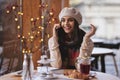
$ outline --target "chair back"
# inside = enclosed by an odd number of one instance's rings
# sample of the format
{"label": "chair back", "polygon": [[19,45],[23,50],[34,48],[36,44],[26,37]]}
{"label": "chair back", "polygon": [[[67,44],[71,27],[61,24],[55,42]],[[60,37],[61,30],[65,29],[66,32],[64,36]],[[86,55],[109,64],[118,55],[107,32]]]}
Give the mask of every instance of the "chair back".
{"label": "chair back", "polygon": [[18,54],[20,53],[15,53],[20,51],[18,51],[19,47],[19,45],[18,47],[19,43],[18,40],[12,40],[10,41],[3,42],[3,57],[7,58],[11,58],[16,56]]}
{"label": "chair back", "polygon": [[[1,53],[0,60],[1,58],[0,63],[0,72],[3,72],[1,73],[0,74],[0,75],[8,73],[12,71],[13,67],[19,65],[17,64],[14,65],[14,61],[15,63],[16,59],[19,59],[20,51],[20,44],[19,40],[10,40],[12,41],[7,41],[3,42],[3,52]],[[5,69],[6,68],[8,69]]]}

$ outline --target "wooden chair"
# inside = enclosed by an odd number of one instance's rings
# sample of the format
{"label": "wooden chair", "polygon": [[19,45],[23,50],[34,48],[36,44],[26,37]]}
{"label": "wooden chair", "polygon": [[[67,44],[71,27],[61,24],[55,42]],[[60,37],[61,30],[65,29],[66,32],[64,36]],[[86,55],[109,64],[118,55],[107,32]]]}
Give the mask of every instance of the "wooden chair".
{"label": "wooden chair", "polygon": [[[20,50],[19,46],[20,48],[19,43],[21,43],[17,40],[13,40],[9,41],[3,42],[3,52],[0,57],[1,57],[0,68],[1,71],[3,69],[1,68],[7,67],[7,69],[2,71],[5,71],[0,74],[3,74],[11,72],[14,65],[14,61],[16,57],[17,60],[20,54],[19,52]],[[6,60],[7,58],[7,62]]]}

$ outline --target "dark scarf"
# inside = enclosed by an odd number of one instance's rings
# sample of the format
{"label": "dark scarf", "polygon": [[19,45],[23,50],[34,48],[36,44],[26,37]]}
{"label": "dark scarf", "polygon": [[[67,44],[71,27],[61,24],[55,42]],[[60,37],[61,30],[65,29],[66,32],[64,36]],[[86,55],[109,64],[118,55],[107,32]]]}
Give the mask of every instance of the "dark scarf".
{"label": "dark scarf", "polygon": [[[79,54],[75,52],[78,51],[81,46],[82,40],[83,42],[83,38],[85,34],[85,32],[84,31],[78,28],[76,28],[73,34],[71,39],[70,39],[67,37],[66,36],[64,31],[60,31],[62,32],[59,34],[58,33],[59,39],[58,40],[59,44],[59,48],[61,53],[61,56],[63,64],[62,63],[63,67],[61,68],[70,68],[69,63],[66,62],[70,62],[68,61],[72,59],[71,58],[75,57],[77,57],[75,56]],[[72,57],[71,56],[72,54]]]}

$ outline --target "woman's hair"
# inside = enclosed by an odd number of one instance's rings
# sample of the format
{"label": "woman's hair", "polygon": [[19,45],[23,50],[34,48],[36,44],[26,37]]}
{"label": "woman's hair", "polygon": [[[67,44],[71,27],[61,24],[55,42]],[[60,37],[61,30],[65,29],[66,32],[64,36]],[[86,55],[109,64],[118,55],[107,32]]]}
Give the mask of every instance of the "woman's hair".
{"label": "woman's hair", "polygon": [[[79,26],[78,22],[74,19],[74,29],[71,35],[73,37],[70,39],[68,39],[67,35],[66,37],[67,33],[66,34],[62,27],[57,31],[58,33],[58,39],[59,47],[61,54],[62,61],[66,63],[62,63],[63,68],[65,66],[67,67],[65,68],[70,68],[69,65],[68,59],[69,60],[70,59],[69,52],[70,50],[75,51],[79,50],[80,47],[83,40],[83,36],[85,35],[85,32],[79,28]],[[70,55],[72,55],[71,52]],[[76,52],[75,54],[77,54]]]}
{"label": "woman's hair", "polygon": [[71,47],[76,48],[74,47],[79,48],[80,47],[83,39],[83,37],[85,34],[85,32],[79,28],[79,24],[74,18],[74,22],[75,26],[74,24],[74,29],[71,35],[71,39],[68,39],[68,37],[66,37],[67,33],[66,34],[62,27],[57,31],[58,37],[58,41],[61,46],[63,46],[63,45],[68,47],[73,48]]}

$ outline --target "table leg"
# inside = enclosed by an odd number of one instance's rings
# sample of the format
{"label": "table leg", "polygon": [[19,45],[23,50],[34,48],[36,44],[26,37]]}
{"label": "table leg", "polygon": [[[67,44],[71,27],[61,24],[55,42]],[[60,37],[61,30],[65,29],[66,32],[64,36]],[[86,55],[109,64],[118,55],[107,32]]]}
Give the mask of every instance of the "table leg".
{"label": "table leg", "polygon": [[2,68],[2,66],[4,58],[2,54],[0,56],[0,71]]}
{"label": "table leg", "polygon": [[95,57],[95,61],[96,65],[95,63],[95,68],[98,69],[99,68],[98,65],[98,60],[99,56],[97,56]]}
{"label": "table leg", "polygon": [[93,70],[98,70],[99,69],[98,64],[98,60],[99,56],[91,56],[96,58],[92,61],[91,65]]}
{"label": "table leg", "polygon": [[105,55],[101,55],[101,70],[102,72],[106,72],[105,65]]}

